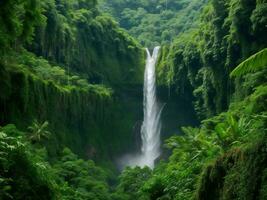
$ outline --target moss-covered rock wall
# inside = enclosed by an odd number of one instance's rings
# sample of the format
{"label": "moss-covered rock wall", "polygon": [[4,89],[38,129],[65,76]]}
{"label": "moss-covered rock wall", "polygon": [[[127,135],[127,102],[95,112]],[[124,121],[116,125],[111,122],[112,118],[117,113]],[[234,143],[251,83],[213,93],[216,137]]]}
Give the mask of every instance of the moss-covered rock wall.
{"label": "moss-covered rock wall", "polygon": [[211,200],[228,199],[235,199],[258,200],[263,200],[267,198],[267,156],[266,135],[262,140],[249,146],[250,147],[234,149],[218,159],[212,164],[205,168],[200,181],[200,185],[197,192],[196,199],[201,200],[206,200],[213,199]]}
{"label": "moss-covered rock wall", "polygon": [[[52,137],[47,143],[52,154],[63,146],[67,146],[80,155],[97,159],[110,158],[129,149],[134,149],[134,139],[133,128],[136,122],[142,118],[142,89],[145,55],[144,49],[131,37],[122,30],[113,19],[100,12],[97,7],[97,1],[89,1],[77,0],[73,1],[57,0],[49,0],[41,1],[37,0],[16,2],[9,0],[0,5],[0,23],[1,27],[0,34],[0,61],[1,66],[0,81],[1,90],[0,99],[0,127],[12,122],[24,131],[36,119],[41,122],[48,120],[50,124],[50,131],[57,137]],[[131,93],[124,89],[120,85],[131,88]]]}
{"label": "moss-covered rock wall", "polygon": [[[96,91],[84,90],[78,87],[68,90],[57,85],[51,81],[46,81],[25,72],[18,68],[6,67],[2,66],[0,75],[1,79],[0,84],[1,91],[0,98],[0,124],[4,125],[9,123],[13,123],[23,130],[27,131],[27,127],[30,126],[34,119],[42,122],[46,120],[50,123],[49,128],[53,135],[46,145],[50,146],[51,154],[55,155],[63,146],[68,146],[75,152],[82,156],[97,159],[102,159],[106,157],[112,158],[117,155],[128,149],[134,148],[133,140],[133,133],[132,129],[135,123],[142,115],[141,111],[142,107],[142,98],[135,98],[135,94],[130,94],[133,96],[128,96],[128,100],[121,99],[117,93],[102,94]],[[129,99],[132,104],[127,104]]]}
{"label": "moss-covered rock wall", "polygon": [[232,95],[235,92],[234,83],[229,77],[230,72],[243,60],[267,46],[267,44],[260,36],[267,33],[267,31],[262,24],[266,24],[266,1],[248,0],[250,1],[228,0],[223,1],[211,0],[203,10],[198,23],[197,28],[189,30],[177,38],[172,45],[163,47],[159,63],[157,68],[158,80],[158,85],[164,85],[172,91],[177,93],[182,98],[186,98],[194,107],[195,111],[200,119],[205,119],[226,110],[231,101]]}

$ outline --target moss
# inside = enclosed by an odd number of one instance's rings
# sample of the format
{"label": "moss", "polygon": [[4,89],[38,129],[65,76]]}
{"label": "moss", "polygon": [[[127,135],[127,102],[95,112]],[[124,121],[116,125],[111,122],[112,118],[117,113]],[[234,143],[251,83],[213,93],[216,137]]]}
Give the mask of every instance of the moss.
{"label": "moss", "polygon": [[245,146],[240,149],[235,149],[227,153],[222,157],[216,160],[216,162],[206,167],[202,175],[200,180],[198,189],[196,193],[196,199],[201,200],[201,199],[205,200],[212,199],[214,200],[219,199],[228,200],[235,199],[258,200],[265,199],[266,195],[266,181],[267,159],[267,153],[266,136],[264,136],[258,141],[253,143],[253,145]]}
{"label": "moss", "polygon": [[266,47],[266,42],[262,42],[262,37],[259,37],[251,31],[254,26],[258,25],[259,21],[253,22],[253,12],[265,16],[264,10],[260,11],[256,8],[262,7],[262,1],[241,1],[229,0],[227,1],[209,1],[205,7],[198,21],[198,28],[189,30],[183,34],[180,34],[178,38],[168,47],[163,47],[159,62],[157,69],[159,84],[168,87],[171,92],[176,93],[182,98],[189,97],[189,102],[194,102],[195,110],[200,120],[211,117],[222,112],[226,111],[230,103],[231,96],[236,92],[244,91],[243,88],[235,88],[233,83],[229,76],[232,69],[251,55]]}
{"label": "moss", "polygon": [[66,89],[58,85],[51,81],[44,81],[37,77],[17,68],[4,67],[1,76],[0,86],[2,92],[0,98],[0,124],[2,125],[10,123],[14,123],[25,132],[34,119],[41,121],[48,120],[50,124],[50,130],[54,135],[47,145],[50,155],[56,155],[62,146],[68,146],[75,152],[84,157],[89,157],[98,160],[105,158],[111,158],[115,155],[128,149],[131,144],[132,137],[131,130],[138,114],[126,113],[123,111],[128,107],[138,107],[142,108],[141,104],[142,100],[140,99],[134,101],[140,102],[140,105],[121,103],[125,100],[116,99],[109,91],[97,86],[84,90],[74,86],[70,89]]}

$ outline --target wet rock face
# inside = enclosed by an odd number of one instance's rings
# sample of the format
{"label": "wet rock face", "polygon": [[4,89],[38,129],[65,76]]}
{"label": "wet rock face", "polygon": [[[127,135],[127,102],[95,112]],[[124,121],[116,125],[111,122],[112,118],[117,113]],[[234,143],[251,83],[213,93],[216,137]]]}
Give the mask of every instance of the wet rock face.
{"label": "wet rock face", "polygon": [[133,129],[133,146],[135,151],[139,151],[138,153],[142,152],[141,151],[142,142],[141,135],[142,120],[138,120],[134,125],[132,131]]}
{"label": "wet rock face", "polygon": [[163,87],[159,87],[157,91],[157,93],[159,100],[161,104],[165,104],[165,106],[162,112],[162,129],[161,134],[163,138],[166,138],[174,134],[179,134],[180,132],[180,128],[184,126],[195,126],[199,124],[198,120],[191,101],[186,98],[180,97],[179,97],[171,90],[170,92],[169,88]]}

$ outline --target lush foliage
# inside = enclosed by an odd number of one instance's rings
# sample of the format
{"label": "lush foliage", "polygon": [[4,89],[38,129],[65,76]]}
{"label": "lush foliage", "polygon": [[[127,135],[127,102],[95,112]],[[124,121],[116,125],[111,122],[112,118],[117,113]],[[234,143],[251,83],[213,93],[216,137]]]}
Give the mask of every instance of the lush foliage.
{"label": "lush foliage", "polygon": [[81,0],[71,1],[59,0],[61,1],[46,1],[44,5],[44,10],[43,14],[47,21],[46,25],[36,27],[36,35],[32,44],[28,46],[28,49],[41,56],[60,65],[64,65],[69,70],[74,71],[82,75],[89,80],[90,83],[103,83],[107,84],[130,83],[142,83],[142,76],[143,51],[136,41],[117,26],[116,22],[111,18],[99,12],[96,6],[96,1],[85,1]]}
{"label": "lush foliage", "polygon": [[186,31],[190,28],[199,26],[196,23],[199,16],[201,10],[206,2],[206,0],[156,0],[152,1],[146,0],[129,1],[125,0],[101,0],[100,6],[103,10],[109,13],[116,18],[119,22],[121,27],[125,28],[131,35],[135,36],[141,44],[147,47],[152,48],[155,46],[162,44],[168,44],[176,37],[180,34]]}
{"label": "lush foliage", "polygon": [[200,119],[205,119],[226,110],[229,105],[231,100],[231,96],[234,92],[234,85],[229,76],[230,72],[242,61],[266,47],[267,44],[261,36],[267,33],[265,28],[260,28],[262,23],[266,23],[266,2],[251,0],[247,1],[237,0],[223,0],[221,1],[213,0],[206,6],[201,15],[198,29],[192,29],[188,32],[179,36],[170,47],[167,46],[163,48],[158,69],[158,80],[159,84],[170,88],[170,91],[177,93],[182,98],[186,98],[189,102],[193,102],[194,107]]}
{"label": "lush foliage", "polygon": [[85,1],[81,0],[71,1],[63,1],[48,0],[44,1],[34,0],[25,0],[17,2],[12,0],[8,0],[0,4],[1,13],[0,16],[0,26],[1,24],[0,36],[1,54],[5,54],[11,49],[18,50],[23,46],[34,53],[68,69],[68,75],[70,70],[80,73],[92,83],[101,83],[105,82],[106,84],[122,82],[142,83],[142,71],[141,66],[143,62],[143,51],[135,40],[118,27],[112,18],[100,13],[96,7],[96,0]]}
{"label": "lush foliage", "polygon": [[35,26],[41,24],[45,23],[45,17],[42,15],[43,9],[40,1],[32,0],[23,0],[19,1],[15,0],[10,0],[6,1],[1,1],[0,6],[0,22],[1,26],[0,33],[0,39],[1,53],[2,53],[11,47],[16,48],[22,43],[29,42],[33,39],[34,31]]}
{"label": "lush foliage", "polygon": [[14,125],[9,125],[1,128],[0,137],[0,152],[1,156],[0,163],[0,188],[0,199],[59,199],[63,200],[78,199],[106,200],[110,199],[109,188],[107,181],[110,176],[108,171],[96,166],[94,162],[90,160],[87,161],[80,159],[67,148],[64,149],[57,162],[49,164],[46,149],[41,146],[32,145],[30,144],[31,138],[26,139],[28,134],[18,131]]}
{"label": "lush foliage", "polygon": [[8,126],[1,128],[0,137],[0,151],[1,155],[0,166],[0,183],[1,187],[0,194],[1,199],[53,199],[55,196],[55,191],[56,189],[54,180],[52,179],[53,175],[49,169],[49,167],[46,162],[41,159],[42,151],[41,149],[33,149],[26,140],[22,133],[18,131],[14,125],[8,125]]}
{"label": "lush foliage", "polygon": [[[242,101],[234,101],[228,111],[212,118],[204,120],[199,128],[187,127],[183,128],[183,135],[170,137],[165,143],[165,147],[172,152],[168,160],[160,163],[149,176],[145,176],[140,180],[136,174],[142,174],[139,168],[131,169],[127,169],[123,174],[122,183],[126,182],[129,188],[135,188],[128,191],[132,199],[148,199],[173,200],[196,199],[200,200],[215,199],[257,199],[264,200],[267,194],[266,185],[266,144],[267,104],[266,100],[267,94],[266,78],[262,82],[258,82],[254,87],[254,92]],[[247,78],[242,84],[243,88],[247,85],[253,85],[253,79]],[[260,72],[265,75],[265,70]],[[256,74],[247,75],[252,77]],[[256,77],[260,77],[259,73]]]}
{"label": "lush foliage", "polygon": [[250,72],[254,72],[258,71],[263,68],[266,68],[267,64],[267,50],[265,47],[265,49],[252,56],[243,62],[239,65],[231,72],[231,76],[241,76],[245,74]]}
{"label": "lush foliage", "polygon": [[[9,0],[0,2],[0,85],[1,89],[0,98],[0,124],[14,123],[21,129],[25,131],[35,118],[39,122],[50,121],[51,140],[44,142],[48,149],[49,154],[56,155],[61,149],[61,145],[66,145],[78,154],[93,158],[109,157],[122,151],[131,145],[132,124],[137,120],[136,116],[140,109],[135,108],[143,102],[134,96],[141,86],[143,79],[143,73],[144,53],[139,44],[116,24],[113,19],[100,12],[97,8],[97,1],[91,0],[87,1],[81,0],[68,1],[62,0],[26,0],[18,1]],[[132,88],[137,88],[132,92],[133,104],[126,104],[128,99],[119,98],[125,94],[121,89],[120,85],[131,85]],[[134,112],[128,113],[120,111],[131,108]],[[118,139],[124,141],[123,146]]]}
{"label": "lush foliage", "polygon": [[[263,200],[267,198],[267,158],[266,145],[267,109],[266,44],[267,0],[225,0],[197,1],[181,0],[127,1],[121,0],[101,1],[100,7],[115,16],[123,27],[143,44],[149,46],[163,44],[157,69],[158,83],[164,89],[168,89],[169,97],[174,93],[188,104],[193,104],[199,119],[203,119],[199,127],[183,127],[181,135],[175,135],[166,140],[164,145],[165,149],[154,170],[144,167],[126,168],[118,177],[110,161],[115,159],[117,155],[134,146],[134,139],[138,140],[138,136],[131,135],[134,123],[136,128],[142,112],[141,85],[143,78],[144,52],[138,43],[121,29],[113,19],[98,10],[96,0],[5,0],[0,2],[0,179],[0,199],[7,200],[11,199],[108,200],[185,200],[190,199],[205,200],[230,199]],[[177,37],[171,45],[167,44]]]}

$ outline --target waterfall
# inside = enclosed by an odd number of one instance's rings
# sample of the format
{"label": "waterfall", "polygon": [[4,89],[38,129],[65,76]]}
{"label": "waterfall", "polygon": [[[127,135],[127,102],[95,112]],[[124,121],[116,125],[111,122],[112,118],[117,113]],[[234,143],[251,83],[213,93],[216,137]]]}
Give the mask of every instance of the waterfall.
{"label": "waterfall", "polygon": [[161,126],[160,119],[162,108],[159,107],[156,96],[156,78],[155,67],[159,53],[160,47],[155,47],[151,57],[149,50],[146,48],[147,54],[146,66],[144,75],[143,100],[143,107],[144,117],[141,129],[141,134],[142,144],[141,153],[138,155],[126,155],[120,162],[122,166],[138,166],[142,167],[147,166],[154,169],[154,163],[156,159],[160,156],[160,134]]}
{"label": "waterfall", "polygon": [[143,102],[144,112],[144,118],[141,130],[142,142],[142,146],[140,160],[138,165],[142,166],[146,165],[152,168],[154,167],[154,161],[159,157],[160,153],[160,133],[161,125],[160,120],[161,110],[159,107],[156,96],[156,78],[155,67],[159,52],[160,47],[155,47],[151,56],[149,51],[150,50],[146,49],[147,53],[147,57],[146,64],[144,79],[144,87],[143,92],[144,98]]}

